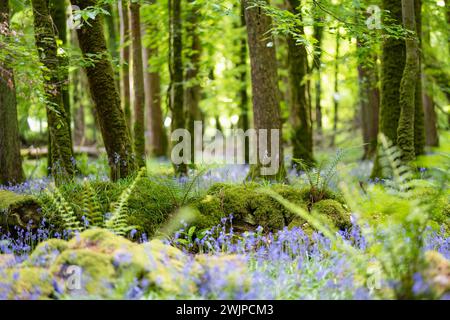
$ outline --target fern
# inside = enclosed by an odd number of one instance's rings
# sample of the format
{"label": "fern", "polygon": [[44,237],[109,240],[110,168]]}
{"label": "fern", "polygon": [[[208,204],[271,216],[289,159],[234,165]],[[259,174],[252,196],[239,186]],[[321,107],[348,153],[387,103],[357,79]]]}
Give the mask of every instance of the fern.
{"label": "fern", "polygon": [[57,211],[63,222],[65,229],[69,231],[82,231],[82,228],[78,219],[73,209],[66,200],[63,196],[58,188],[55,188],[54,195],[51,192],[47,191],[47,193],[52,202],[55,206]]}
{"label": "fern", "polygon": [[92,227],[103,227],[104,221],[103,216],[95,193],[88,180],[84,183],[83,202],[83,212],[88,222],[88,225]]}
{"label": "fern", "polygon": [[129,187],[122,192],[116,205],[115,205],[110,217],[105,223],[105,227],[111,231],[119,235],[125,235],[129,231],[136,227],[129,226],[127,222],[128,208],[128,201],[137,184],[146,172],[146,168],[142,168],[138,174]]}

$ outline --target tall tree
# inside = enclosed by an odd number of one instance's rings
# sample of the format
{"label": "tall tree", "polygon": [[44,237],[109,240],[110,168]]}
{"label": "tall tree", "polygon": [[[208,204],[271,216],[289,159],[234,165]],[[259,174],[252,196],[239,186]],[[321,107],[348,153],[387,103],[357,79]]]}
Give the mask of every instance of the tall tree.
{"label": "tall tree", "polygon": [[45,66],[42,69],[47,105],[47,118],[50,141],[49,147],[52,166],[51,171],[57,183],[61,183],[66,180],[72,178],[75,172],[73,159],[72,140],[69,120],[64,106],[63,97],[63,87],[60,77],[60,60],[57,54],[58,49],[55,37],[52,20],[46,0],[32,0],[35,40],[38,53],[41,63]]}
{"label": "tall tree", "polygon": [[[247,89],[248,87],[247,56],[247,40],[246,35],[241,37],[239,47],[239,61],[237,65],[239,69],[239,79],[240,83],[239,96],[240,115],[239,122],[239,126],[246,132],[250,128],[249,105],[249,98]],[[245,10],[245,5],[244,0],[241,0],[240,7],[240,27],[246,29]],[[249,160],[249,142],[245,140],[245,161],[248,162]]]}
{"label": "tall tree", "polygon": [[[405,40],[386,34],[382,45],[381,68],[380,115],[380,120],[379,131],[385,135],[391,142],[397,143],[397,130],[400,114],[400,105],[399,101],[400,91],[400,85],[405,65]],[[387,11],[392,24],[402,25],[402,9],[400,1],[396,0],[382,0],[383,10]],[[382,176],[382,167],[379,160],[379,153],[377,153],[372,173],[372,177],[378,177]],[[384,15],[383,22],[389,21]]]}
{"label": "tall tree", "polygon": [[[291,107],[293,132],[291,141],[293,145],[293,158],[302,160],[307,165],[311,165],[314,163],[313,154],[313,148],[312,125],[311,126],[307,97],[306,77],[308,70],[308,64],[306,47],[298,41],[300,37],[305,37],[303,25],[297,24],[287,38],[288,48],[288,61],[289,87]],[[287,0],[288,10],[298,17],[301,22],[302,18],[300,8],[301,3],[300,0]]]}
{"label": "tall tree", "polygon": [[[95,104],[96,112],[102,133],[103,140],[105,145],[111,170],[111,178],[114,180],[125,177],[131,174],[135,171],[136,167],[131,145],[131,140],[127,128],[123,111],[121,108],[119,93],[115,85],[114,78],[114,74],[110,58],[107,49],[103,26],[103,20],[101,16],[97,15],[95,19],[91,19],[80,28],[77,31],[80,47],[84,57],[93,56],[97,58],[94,64],[86,67],[86,72],[90,88],[91,96]],[[90,6],[96,6],[96,0],[72,0],[72,4],[79,6],[83,10]]]}
{"label": "tall tree", "polygon": [[340,38],[339,27],[337,27],[336,32],[335,58],[334,69],[334,93],[333,97],[334,107],[333,130],[333,134],[331,142],[331,145],[334,146],[337,134],[337,130],[339,118],[339,98],[340,100],[339,91],[339,66],[340,60],[339,62],[340,48]]}
{"label": "tall tree", "polygon": [[425,122],[424,117],[423,94],[422,85],[423,81],[422,64],[422,0],[414,0],[415,31],[415,33],[417,38],[418,70],[416,77],[416,82],[414,102],[415,106],[414,111],[414,150],[416,156],[424,154],[425,142]]}
{"label": "tall tree", "polygon": [[[24,178],[22,166],[22,160],[20,154],[20,145],[18,123],[17,116],[16,93],[13,69],[9,65],[7,56],[5,61],[0,61],[0,184],[14,183],[18,183],[22,182]],[[8,1],[2,1],[0,4],[0,39],[4,39],[8,37],[10,32],[9,23],[10,10]],[[0,43],[0,49],[4,46]]]}
{"label": "tall tree", "polygon": [[155,157],[163,157],[167,156],[167,144],[168,142],[165,130],[163,125],[164,123],[163,114],[161,106],[161,81],[159,72],[151,69],[152,66],[148,63],[157,55],[157,48],[143,48],[144,76],[145,95],[147,115],[147,127],[149,131],[148,145],[150,154]]}
{"label": "tall tree", "polygon": [[[315,85],[315,111],[316,119],[317,131],[321,136],[323,127],[322,118],[322,111],[321,100],[322,90],[321,86],[322,56],[322,43],[324,27],[323,26],[323,19],[321,16],[317,16],[314,26],[314,37],[317,41],[316,46],[316,55],[315,53],[313,68],[317,70]],[[316,12],[316,15],[319,15],[319,12]]]}
{"label": "tall tree", "polygon": [[126,122],[129,129],[131,133],[132,123],[131,111],[131,107],[130,78],[130,72],[129,67],[130,57],[129,36],[130,30],[129,25],[128,4],[128,0],[118,0],[118,9],[120,21],[120,50],[121,72],[121,83],[122,105],[125,115]]}
{"label": "tall tree", "polygon": [[137,1],[131,1],[129,6],[130,10],[130,16],[132,40],[133,73],[134,111],[134,124],[133,128],[134,134],[134,148],[137,159],[137,164],[141,167],[145,166],[145,95],[142,50],[140,15],[140,3]]}
{"label": "tall tree", "polygon": [[[197,4],[195,0],[188,0],[188,12],[186,24],[186,28],[187,38],[190,49],[187,57],[188,59],[188,67],[186,68],[185,81],[186,84],[184,101],[186,110],[188,114],[187,122],[188,121],[187,127],[190,133],[194,134],[194,121],[201,121],[202,117],[200,108],[201,92],[201,88],[199,76],[202,48],[198,25],[199,21],[199,11],[201,7]],[[194,139],[192,139],[191,143],[192,149],[194,146]],[[193,160],[194,153],[191,154]]]}
{"label": "tall tree", "polygon": [[[276,51],[273,37],[268,36],[272,27],[272,19],[260,8],[254,6],[250,0],[245,0],[245,14],[247,26],[248,42],[250,55],[253,99],[254,129],[259,133],[263,130],[268,130],[267,143],[267,147],[258,140],[258,164],[251,167],[249,178],[253,179],[261,177],[268,179],[284,180],[286,175],[281,138],[282,136],[281,131],[282,127],[279,102],[279,92],[276,59]],[[278,164],[278,173],[261,176],[261,169],[266,168],[260,155],[265,154]],[[272,142],[270,133],[272,129],[279,130],[280,136],[277,150],[272,150],[271,146]]]}
{"label": "tall tree", "polygon": [[[169,41],[170,55],[169,59],[170,79],[170,95],[169,104],[172,115],[172,131],[179,129],[183,129],[186,127],[186,123],[184,105],[184,87],[183,82],[184,78],[182,53],[183,49],[182,34],[181,4],[181,0],[169,0],[169,16],[170,34]],[[185,176],[188,172],[186,163],[183,163],[174,165],[175,174],[178,176]]]}
{"label": "tall tree", "polygon": [[[105,9],[109,14],[105,14],[105,20],[107,28],[108,33],[107,43],[109,50],[115,63],[118,63],[120,60],[120,55],[119,50],[117,44],[117,33],[116,12],[113,7],[111,3],[105,4]],[[119,68],[114,68],[116,85],[120,92],[120,72]]]}

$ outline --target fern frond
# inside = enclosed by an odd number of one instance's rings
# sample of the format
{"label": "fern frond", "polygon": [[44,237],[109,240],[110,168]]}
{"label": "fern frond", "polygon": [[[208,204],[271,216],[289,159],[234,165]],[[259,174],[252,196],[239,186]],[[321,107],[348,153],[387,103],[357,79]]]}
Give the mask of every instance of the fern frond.
{"label": "fern frond", "polygon": [[83,212],[91,227],[103,227],[103,215],[100,208],[96,195],[89,181],[84,182],[83,203]]}
{"label": "fern frond", "polygon": [[47,190],[48,195],[54,204],[56,208],[57,212],[61,218],[63,222],[65,229],[71,231],[82,231],[82,228],[73,209],[66,200],[58,188],[55,188],[54,195]]}

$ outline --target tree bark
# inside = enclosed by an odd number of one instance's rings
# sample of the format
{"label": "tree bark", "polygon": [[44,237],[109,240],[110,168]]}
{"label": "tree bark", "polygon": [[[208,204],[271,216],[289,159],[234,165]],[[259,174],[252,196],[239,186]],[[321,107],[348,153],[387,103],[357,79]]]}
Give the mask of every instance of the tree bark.
{"label": "tree bark", "polygon": [[[293,146],[293,166],[300,170],[303,168],[295,166],[295,160],[302,160],[308,167],[314,164],[313,151],[313,143],[312,130],[307,99],[307,90],[305,78],[308,71],[307,53],[305,45],[298,44],[296,34],[301,37],[305,35],[303,25],[297,25],[291,34],[287,36],[288,52],[288,63],[289,85],[291,108],[291,119],[293,130],[291,141]],[[300,0],[288,0],[287,2],[289,11],[301,19],[300,4]]]}
{"label": "tree bark", "polygon": [[[277,72],[275,43],[273,38],[269,36],[272,22],[271,18],[263,12],[262,8],[252,6],[251,0],[245,0],[245,13],[247,25],[248,42],[250,54],[253,98],[254,127],[258,134],[263,130],[268,130],[267,146],[260,145],[258,141],[258,164],[252,166],[249,175],[250,179],[260,178],[278,180],[284,180],[286,176],[286,171],[284,165],[284,160],[281,137],[282,137],[282,126],[280,114],[278,78]],[[271,157],[277,162],[279,170],[276,174],[268,175],[262,175],[261,169],[267,167],[262,163],[261,154],[266,154]],[[276,150],[271,150],[271,129],[279,130],[280,141]]]}
{"label": "tree bark", "polygon": [[[400,85],[405,65],[405,41],[401,39],[397,39],[388,35],[384,41],[382,46],[381,69],[380,114],[380,121],[379,130],[393,143],[397,143],[397,130],[400,114],[400,106],[399,102],[400,90]],[[402,10],[400,1],[396,0],[382,0],[383,10],[387,10],[390,19],[392,19],[392,23],[399,25],[402,23]],[[382,177],[382,167],[379,161],[379,152],[377,152],[372,173],[372,178],[378,177]],[[382,22],[386,22],[386,17],[384,17]]]}
{"label": "tree bark", "polygon": [[339,105],[339,59],[340,41],[340,37],[339,28],[338,26],[336,33],[337,31],[336,38],[335,54],[334,77],[334,94],[333,98],[334,106],[333,131],[333,134],[331,142],[331,146],[334,146],[335,144],[336,137],[339,117],[338,111]]}
{"label": "tree bark", "polygon": [[[89,25],[85,24],[77,31],[80,47],[84,56],[95,54],[98,58],[94,65],[86,67],[86,72],[89,84],[92,99],[94,100],[96,111],[101,129],[103,139],[108,156],[112,180],[123,178],[135,172],[136,168],[134,157],[132,152],[131,141],[127,128],[123,111],[120,106],[120,97],[114,81],[114,74],[110,59],[107,50],[103,26],[102,16],[98,16],[94,19],[89,19]],[[87,7],[96,5],[96,0],[72,0],[72,4],[77,5],[83,10]]]}
{"label": "tree bark", "polygon": [[165,130],[163,124],[164,124],[163,113],[161,107],[161,81],[159,72],[150,70],[151,62],[149,66],[149,60],[150,60],[157,55],[157,49],[149,48],[143,48],[144,75],[145,95],[147,115],[147,127],[149,130],[148,145],[149,145],[148,149],[150,154],[155,157],[167,157],[167,144],[168,142]]}
{"label": "tree bark", "polygon": [[[170,109],[172,112],[172,131],[179,129],[185,129],[186,123],[184,105],[184,87],[183,82],[184,78],[182,52],[183,47],[182,36],[181,2],[182,0],[169,0],[170,30],[169,44],[170,52],[170,62],[169,64],[171,81],[170,86]],[[186,163],[182,163],[177,165],[174,164],[174,168],[176,176],[185,176],[188,172]]]}
{"label": "tree bark", "polygon": [[[414,135],[415,98],[417,83],[417,77],[419,73],[420,60],[418,51],[419,45],[416,35],[407,35],[406,41],[406,61],[400,88],[400,97],[399,101],[401,110],[400,115],[397,132],[397,143],[402,152],[402,159],[407,162],[415,160]],[[414,0],[402,0],[403,24],[405,29],[416,33],[415,15],[414,8]]]}
{"label": "tree bark", "polygon": [[129,27],[128,0],[119,0],[118,5],[118,9],[120,21],[120,59],[122,72],[121,79],[122,109],[123,108],[128,129],[131,133],[132,123],[131,110],[130,77],[129,66],[130,58],[129,35],[130,31]]}
{"label": "tree bark", "polygon": [[414,116],[414,145],[415,155],[417,156],[421,155],[425,153],[425,129],[424,110],[422,94],[423,95],[422,85],[423,81],[422,62],[422,16],[421,12],[422,8],[422,0],[414,0],[414,9],[415,19],[416,33],[418,44],[417,53],[418,51],[418,70],[416,82],[415,95],[414,99],[415,103]]}
{"label": "tree bark", "polygon": [[141,27],[140,24],[140,4],[137,2],[130,2],[130,16],[132,40],[133,72],[134,112],[134,148],[138,166],[141,167],[145,166],[145,96],[143,63],[142,52]]}
{"label": "tree bark", "polygon": [[[239,70],[239,79],[240,83],[239,96],[240,116],[239,121],[239,127],[243,129],[245,133],[250,128],[249,105],[249,98],[247,89],[248,87],[247,56],[247,40],[245,35],[240,39],[239,54],[239,61],[237,67]],[[241,0],[240,24],[241,28],[246,28],[245,11],[244,0]],[[249,159],[249,141],[245,140],[245,162],[248,163]]]}
{"label": "tree bark", "polygon": [[[20,154],[20,144],[17,112],[16,93],[13,69],[8,65],[8,61],[0,61],[0,184],[15,184],[24,181],[24,176],[22,166],[22,160]],[[0,38],[5,38],[9,37],[9,20],[10,10],[8,1],[2,1],[0,4]],[[0,48],[3,46],[0,42]]]}
{"label": "tree bark", "polygon": [[35,36],[36,45],[41,63],[46,67],[42,69],[44,80],[44,86],[47,102],[47,114],[49,135],[51,154],[50,154],[52,166],[51,172],[57,184],[62,183],[73,178],[75,171],[73,159],[72,140],[70,129],[70,123],[67,122],[68,119],[64,105],[62,91],[60,61],[57,54],[57,46],[52,21],[46,0],[32,0]]}
{"label": "tree bark", "polygon": [[319,142],[321,142],[322,137],[322,132],[323,124],[322,118],[321,95],[322,92],[321,87],[321,73],[322,65],[321,67],[322,49],[322,44],[323,32],[324,28],[321,24],[322,22],[322,18],[318,18],[314,25],[314,37],[317,41],[316,45],[317,49],[316,56],[315,54],[313,67],[317,70],[317,77],[315,83],[315,112],[316,118],[317,132],[319,135]]}
{"label": "tree bark", "polygon": [[[120,57],[119,50],[117,44],[117,35],[115,13],[114,7],[110,4],[105,4],[105,10],[108,11],[109,15],[105,15],[105,21],[107,26],[108,42],[108,47],[110,51],[115,64],[119,63]],[[114,70],[116,86],[120,93],[120,69],[114,66]]]}

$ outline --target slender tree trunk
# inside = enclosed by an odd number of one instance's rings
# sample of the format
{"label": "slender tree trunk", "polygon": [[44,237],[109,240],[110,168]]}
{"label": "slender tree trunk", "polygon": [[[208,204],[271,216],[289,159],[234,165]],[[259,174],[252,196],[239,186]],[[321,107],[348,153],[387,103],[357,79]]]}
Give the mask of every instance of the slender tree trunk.
{"label": "slender tree trunk", "polygon": [[[18,124],[17,113],[16,96],[14,74],[12,69],[7,62],[0,61],[0,185],[9,183],[14,184],[22,182],[24,178],[22,166],[22,161],[20,153],[20,144]],[[9,37],[9,19],[10,11],[8,1],[2,1],[0,4],[0,39]],[[0,50],[3,45],[0,42]]]}
{"label": "slender tree trunk", "polygon": [[79,146],[83,146],[85,143],[85,126],[86,128],[85,119],[85,108],[84,104],[82,83],[81,79],[82,75],[82,70],[77,70],[75,74],[72,77],[73,95],[74,119],[74,141],[75,145]]}
{"label": "slender tree trunk", "polygon": [[321,64],[322,52],[323,26],[317,23],[322,23],[322,19],[319,18],[314,27],[314,37],[317,41],[316,45],[317,49],[316,48],[317,52],[314,58],[314,62],[313,66],[317,71],[317,77],[315,83],[315,110],[316,118],[317,132],[319,135],[319,142],[321,142],[322,136],[322,130],[323,126],[322,119],[321,94],[322,94],[321,85],[321,71],[322,67]]}
{"label": "slender tree trunk", "polygon": [[[247,89],[248,87],[247,56],[247,40],[244,34],[240,40],[239,53],[239,61],[237,66],[239,69],[239,82],[240,80],[239,99],[240,112],[239,127],[241,128],[246,132],[250,128],[249,109],[249,98]],[[241,0],[241,15],[240,19],[241,23],[241,28],[246,28],[244,0]],[[245,140],[245,162],[248,163],[249,159],[249,141]]]}
{"label": "slender tree trunk", "polygon": [[415,19],[416,33],[418,40],[418,46],[417,50],[418,54],[418,70],[416,82],[415,95],[414,102],[415,100],[414,119],[414,145],[415,155],[417,156],[421,155],[425,153],[425,129],[424,110],[423,101],[422,94],[423,96],[422,84],[423,80],[422,63],[422,16],[421,12],[422,8],[422,0],[414,0],[414,9]]}
{"label": "slender tree trunk", "polygon": [[[184,78],[182,52],[183,47],[182,36],[181,4],[181,0],[169,0],[170,29],[170,42],[169,46],[170,50],[170,74],[171,78],[170,89],[170,108],[172,112],[172,131],[179,129],[185,129],[186,125],[184,105],[184,89],[183,82]],[[175,174],[178,176],[184,176],[188,174],[187,166],[184,162],[180,164],[174,165]]]}
{"label": "slender tree trunk", "polygon": [[40,59],[45,68],[42,69],[47,103],[47,115],[51,154],[50,154],[52,166],[51,171],[53,176],[58,184],[73,178],[75,171],[73,159],[72,140],[70,129],[70,123],[67,122],[68,119],[64,105],[62,92],[63,90],[60,77],[60,61],[57,54],[57,46],[52,21],[46,0],[32,0],[35,36],[36,45]]}
{"label": "slender tree trunk", "polygon": [[[313,154],[313,143],[312,130],[307,99],[307,91],[305,77],[307,74],[308,68],[307,53],[306,48],[303,44],[298,44],[297,39],[292,34],[287,37],[288,51],[288,61],[289,87],[291,107],[291,119],[293,130],[291,141],[293,146],[293,166],[301,170],[301,167],[297,167],[295,160],[302,160],[308,166],[313,165],[314,161]],[[300,0],[288,0],[288,10],[302,20],[300,9]],[[304,36],[304,29],[302,25],[297,25],[294,33]]]}
{"label": "slender tree trunk", "polygon": [[[114,62],[114,70],[116,86],[120,93],[120,72],[119,68],[115,67],[115,66],[120,60],[120,55],[119,50],[117,44],[117,38],[116,21],[115,16],[116,12],[111,4],[105,4],[105,10],[110,14],[105,16],[105,20],[107,27],[108,40],[107,42],[109,50],[112,56]],[[61,0],[56,0],[59,1]]]}
{"label": "slender tree trunk", "polygon": [[131,133],[132,123],[131,111],[130,76],[129,68],[130,58],[129,35],[130,31],[129,27],[128,0],[119,0],[118,5],[118,9],[120,21],[120,57],[122,73],[121,78],[122,109],[124,110],[126,122],[128,127]]}
{"label": "slender tree trunk", "polygon": [[[400,115],[397,133],[397,142],[399,147],[402,151],[402,159],[407,162],[415,159],[414,138],[414,133],[415,97],[417,77],[419,73],[419,68],[420,64],[419,59],[419,45],[418,40],[415,35],[413,36],[409,35],[406,39],[406,61],[400,88],[400,106],[401,110]],[[409,31],[416,32],[414,5],[414,0],[402,0],[403,24],[404,28]]]}
{"label": "slender tree trunk", "polygon": [[167,156],[167,146],[168,142],[165,130],[163,124],[164,124],[163,113],[161,107],[161,83],[159,71],[153,71],[149,70],[149,59],[151,59],[157,55],[157,49],[147,48],[143,49],[144,66],[145,70],[144,75],[144,82],[146,95],[145,95],[147,115],[147,126],[149,129],[148,148],[150,155],[157,157],[163,157]]}
{"label": "slender tree trunk", "polygon": [[145,96],[142,48],[140,18],[140,4],[137,2],[130,2],[130,10],[132,41],[133,70],[134,112],[134,146],[137,159],[137,163],[139,167],[145,166]]}
{"label": "slender tree trunk", "polygon": [[333,132],[332,140],[331,141],[331,146],[334,146],[335,144],[336,137],[337,133],[338,119],[339,119],[338,115],[339,101],[339,78],[338,80],[339,72],[339,65],[340,37],[339,28],[337,28],[336,41],[336,45],[334,72],[334,94],[333,98],[334,106]]}
{"label": "slender tree trunk", "polygon": [[[258,133],[262,133],[262,130],[268,130],[267,145],[261,144],[258,136],[258,164],[251,167],[249,178],[253,179],[261,177],[267,179],[284,180],[286,175],[281,138],[282,134],[281,130],[282,126],[280,113],[278,80],[276,60],[276,52],[274,40],[269,34],[272,22],[270,17],[264,13],[262,9],[258,7],[252,7],[252,2],[249,0],[245,0],[245,10],[251,66],[253,101],[254,127]],[[278,169],[277,173],[270,174],[264,171],[266,167],[261,156],[263,154],[270,157],[277,163]],[[271,144],[271,129],[279,130],[279,134],[278,148],[272,151]]]}
{"label": "slender tree trunk", "polygon": [[[400,84],[405,64],[405,41],[388,36],[384,40],[382,48],[381,67],[380,116],[380,124],[379,131],[383,134],[393,143],[397,143],[397,130],[400,114],[400,106],[399,102],[400,90]],[[402,24],[402,11],[400,2],[397,0],[382,0],[383,9],[388,11],[389,18],[394,21],[386,23],[390,24],[394,23],[398,25]],[[379,159],[380,154],[377,152],[372,173],[372,178],[383,176],[381,165]],[[384,22],[388,19],[384,18]]]}
{"label": "slender tree trunk", "polygon": [[[94,54],[100,57],[93,66],[86,67],[86,72],[89,84],[92,99],[94,100],[97,115],[100,125],[104,142],[108,156],[111,172],[111,178],[115,180],[126,177],[134,172],[136,167],[131,145],[131,140],[127,128],[124,115],[120,105],[120,97],[114,81],[114,74],[110,59],[107,50],[103,26],[102,16],[98,16],[94,19],[89,19],[89,24],[85,24],[77,31],[80,47],[85,57],[90,54]],[[72,4],[77,5],[83,10],[87,7],[96,5],[96,0],[72,0]]]}

